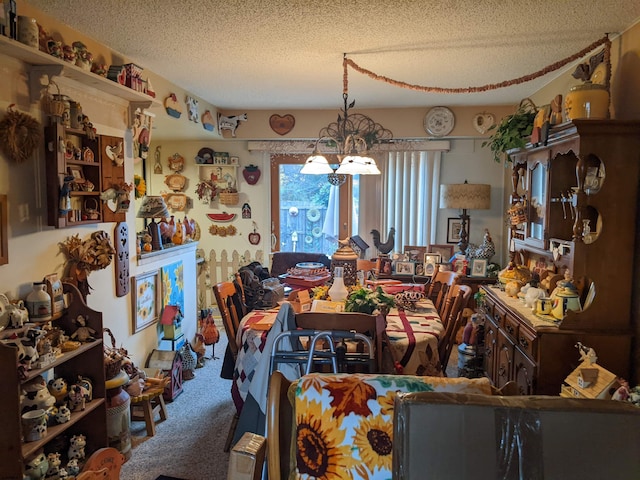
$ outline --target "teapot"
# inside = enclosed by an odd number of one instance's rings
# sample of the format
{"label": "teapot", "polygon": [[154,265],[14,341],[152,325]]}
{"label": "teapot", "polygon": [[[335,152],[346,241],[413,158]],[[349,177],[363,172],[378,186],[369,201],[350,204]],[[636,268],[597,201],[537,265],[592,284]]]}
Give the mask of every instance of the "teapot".
{"label": "teapot", "polygon": [[556,319],[561,320],[565,317],[568,310],[581,311],[580,299],[576,291],[569,289],[564,289],[556,293],[555,297],[552,302],[552,309],[551,313]]}

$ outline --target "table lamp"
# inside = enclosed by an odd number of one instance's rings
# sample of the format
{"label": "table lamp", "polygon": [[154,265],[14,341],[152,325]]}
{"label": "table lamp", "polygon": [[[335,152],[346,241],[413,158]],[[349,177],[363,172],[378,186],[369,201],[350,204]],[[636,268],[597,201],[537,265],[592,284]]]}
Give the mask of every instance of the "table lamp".
{"label": "table lamp", "polygon": [[468,247],[468,235],[467,228],[469,217],[466,210],[490,209],[491,186],[487,184],[470,184],[466,181],[462,184],[453,184],[441,185],[440,208],[457,209],[463,210],[460,216],[461,222],[459,248],[461,253],[465,254]]}
{"label": "table lamp", "polygon": [[159,225],[153,220],[156,218],[165,218],[170,215],[163,197],[161,196],[145,196],[142,200],[142,204],[137,214],[137,218],[151,219],[151,223],[146,226],[147,230],[152,239],[152,250],[163,250]]}

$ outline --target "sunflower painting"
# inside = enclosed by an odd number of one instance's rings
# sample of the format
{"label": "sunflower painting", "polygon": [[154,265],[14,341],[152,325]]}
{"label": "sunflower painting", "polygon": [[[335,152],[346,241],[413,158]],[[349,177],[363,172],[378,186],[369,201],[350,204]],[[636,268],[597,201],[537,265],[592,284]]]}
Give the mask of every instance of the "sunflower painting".
{"label": "sunflower painting", "polygon": [[435,377],[374,375],[361,374],[311,374],[301,377],[295,389],[295,408],[296,416],[295,435],[296,453],[294,478],[307,480],[390,479],[392,467],[394,399],[399,392],[445,391],[490,394],[490,385],[487,379],[480,379],[471,386],[458,382],[459,379],[443,379]]}
{"label": "sunflower painting", "polygon": [[157,322],[159,318],[160,300],[160,278],[159,271],[155,270],[132,278],[133,288],[132,287],[133,311],[133,334]]}

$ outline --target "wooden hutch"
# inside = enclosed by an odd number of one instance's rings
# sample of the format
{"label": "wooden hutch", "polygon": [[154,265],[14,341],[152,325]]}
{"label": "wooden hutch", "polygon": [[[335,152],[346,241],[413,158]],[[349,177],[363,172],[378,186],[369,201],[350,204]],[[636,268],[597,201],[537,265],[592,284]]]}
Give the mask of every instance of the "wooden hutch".
{"label": "wooden hutch", "polygon": [[514,261],[533,268],[562,272],[568,268],[580,292],[584,309],[579,312],[569,311],[562,321],[532,313],[519,299],[512,298],[496,287],[482,287],[486,294],[485,354],[484,365],[486,374],[499,388],[512,379],[517,382],[522,394],[539,394],[558,395],[563,381],[579,364],[579,354],[574,345],[579,341],[595,349],[599,364],[620,376],[629,378],[631,358],[633,273],[635,248],[638,189],[640,174],[640,121],[574,120],[552,129],[545,145],[528,145],[522,150],[510,152],[514,167],[512,205],[520,204],[523,208],[522,221],[510,228],[510,249]]}

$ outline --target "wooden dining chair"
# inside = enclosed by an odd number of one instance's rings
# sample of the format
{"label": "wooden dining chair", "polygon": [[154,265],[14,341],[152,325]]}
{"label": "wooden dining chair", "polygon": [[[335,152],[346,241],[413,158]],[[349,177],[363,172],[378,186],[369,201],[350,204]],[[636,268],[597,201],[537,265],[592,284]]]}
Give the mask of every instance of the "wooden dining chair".
{"label": "wooden dining chair", "polygon": [[[383,341],[385,333],[385,319],[383,315],[372,315],[355,312],[305,312],[296,314],[296,327],[307,330],[324,331],[342,331],[353,332],[363,334],[367,336],[371,339],[374,349],[374,364],[368,373],[377,373],[382,371],[382,357]],[[345,362],[348,366],[349,361]],[[353,363],[362,363],[358,361]]]}
{"label": "wooden dining chair", "polygon": [[[238,352],[237,335],[240,321],[243,315],[238,309],[238,304],[243,304],[241,294],[233,281],[221,282],[213,286],[214,294],[228,339],[228,347],[233,357],[234,365],[237,358]],[[232,420],[224,447],[224,451],[229,452],[239,418],[239,412],[236,412]]]}
{"label": "wooden dining chair", "polygon": [[444,326],[444,331],[438,343],[438,352],[443,375],[446,376],[446,370],[451,353],[455,343],[456,333],[460,328],[464,321],[463,312],[467,305],[471,297],[472,290],[470,286],[455,284],[450,291],[451,293],[445,302],[441,319]]}
{"label": "wooden dining chair", "polygon": [[446,301],[450,295],[450,291],[453,286],[459,283],[461,276],[460,274],[452,271],[439,271],[438,267],[436,267],[436,271],[433,276],[426,293],[428,298],[432,300],[436,309],[442,318],[443,311]]}

